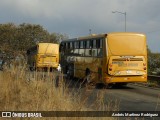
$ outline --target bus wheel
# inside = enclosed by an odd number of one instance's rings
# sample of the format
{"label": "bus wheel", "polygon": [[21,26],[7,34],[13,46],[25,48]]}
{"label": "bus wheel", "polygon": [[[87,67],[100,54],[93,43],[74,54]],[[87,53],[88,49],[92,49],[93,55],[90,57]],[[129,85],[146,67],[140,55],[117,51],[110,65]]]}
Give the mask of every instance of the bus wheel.
{"label": "bus wheel", "polygon": [[127,83],[117,83],[113,86],[117,88],[126,87],[127,85]]}
{"label": "bus wheel", "polygon": [[112,84],[106,84],[105,87],[106,89],[110,89],[113,88],[114,85]]}

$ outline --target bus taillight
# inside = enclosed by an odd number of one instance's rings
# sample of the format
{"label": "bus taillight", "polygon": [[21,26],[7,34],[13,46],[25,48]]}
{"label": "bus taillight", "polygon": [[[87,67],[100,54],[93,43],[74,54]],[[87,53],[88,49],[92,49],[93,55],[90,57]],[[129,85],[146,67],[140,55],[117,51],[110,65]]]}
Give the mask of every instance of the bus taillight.
{"label": "bus taillight", "polygon": [[146,63],[143,63],[143,66],[146,66]]}
{"label": "bus taillight", "polygon": [[112,71],[112,64],[109,64],[109,71]]}
{"label": "bus taillight", "polygon": [[144,65],[143,69],[146,70],[146,63],[143,63],[143,67]]}

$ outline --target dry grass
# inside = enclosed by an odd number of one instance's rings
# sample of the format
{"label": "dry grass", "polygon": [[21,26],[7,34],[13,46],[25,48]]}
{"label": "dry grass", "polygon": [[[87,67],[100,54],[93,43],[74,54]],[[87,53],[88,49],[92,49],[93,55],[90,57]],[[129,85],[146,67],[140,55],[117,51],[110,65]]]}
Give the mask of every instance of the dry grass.
{"label": "dry grass", "polygon": [[[55,80],[58,73],[54,72],[29,72],[29,71],[25,69],[27,68],[24,63],[22,67],[19,63],[18,66],[15,62],[9,67],[11,68],[7,68],[2,72],[0,72],[0,95],[1,93],[0,100],[0,111],[54,111],[82,111],[93,110],[92,108],[94,107],[94,110],[113,110],[114,108],[117,112],[118,108],[117,105],[112,105],[109,103],[106,105],[104,102],[104,93],[99,91],[96,96],[95,101],[91,105],[90,104],[88,109],[86,106],[87,102],[90,95],[93,94],[94,90],[85,95],[84,96],[80,88],[69,88],[68,85],[64,85],[64,82],[62,82],[61,86],[57,88],[55,86]],[[80,118],[74,117],[70,118],[68,117],[60,118],[53,117],[55,118],[40,118],[43,119],[76,119],[91,119],[95,120],[100,119],[107,119],[105,118],[86,118],[84,117]],[[61,78],[61,82],[65,79]],[[114,118],[106,118],[111,120]],[[25,118],[28,119],[32,119],[30,118]]]}

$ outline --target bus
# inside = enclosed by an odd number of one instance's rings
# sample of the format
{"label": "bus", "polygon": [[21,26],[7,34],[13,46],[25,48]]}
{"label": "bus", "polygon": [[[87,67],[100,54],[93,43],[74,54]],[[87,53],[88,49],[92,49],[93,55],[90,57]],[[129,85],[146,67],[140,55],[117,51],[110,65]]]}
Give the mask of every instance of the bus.
{"label": "bus", "polygon": [[84,79],[89,83],[93,82],[94,83],[102,83],[106,85],[112,85],[116,84],[120,85],[124,85],[128,83],[135,82],[147,82],[147,53],[146,36],[143,34],[138,33],[120,32],[114,32],[116,33],[100,34],[95,34],[88,36],[80,37],[72,39],[64,40],[62,41],[60,45],[61,57],[61,61],[60,61],[63,73],[70,77],[75,77],[79,78]]}
{"label": "bus", "polygon": [[27,50],[27,54],[28,62],[27,60],[30,70],[41,69],[48,69],[57,68],[59,64],[59,44],[47,43],[38,43],[37,45]]}

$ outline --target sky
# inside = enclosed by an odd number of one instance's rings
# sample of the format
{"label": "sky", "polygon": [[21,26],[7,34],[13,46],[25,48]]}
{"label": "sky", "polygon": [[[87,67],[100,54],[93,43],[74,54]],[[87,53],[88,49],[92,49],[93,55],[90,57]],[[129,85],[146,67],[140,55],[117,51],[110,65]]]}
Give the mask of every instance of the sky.
{"label": "sky", "polygon": [[[149,49],[153,52],[160,52],[160,12],[159,14],[160,8],[160,0],[0,0],[0,24],[11,23],[20,24],[24,23],[39,24],[45,29],[51,33],[55,32],[58,33],[67,34],[70,38],[89,35],[90,29],[92,34],[108,33],[113,32],[121,32],[125,31],[125,14],[121,14],[126,12],[126,32],[136,32],[146,34],[147,38],[147,42]],[[112,11],[117,11],[122,12],[120,13],[112,13]]]}

